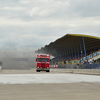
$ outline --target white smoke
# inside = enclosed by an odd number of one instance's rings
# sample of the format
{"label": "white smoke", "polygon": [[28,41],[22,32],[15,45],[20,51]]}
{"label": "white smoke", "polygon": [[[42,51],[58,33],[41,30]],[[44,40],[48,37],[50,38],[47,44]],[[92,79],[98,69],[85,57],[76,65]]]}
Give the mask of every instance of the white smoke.
{"label": "white smoke", "polygon": [[37,67],[36,66],[36,54],[34,50],[30,49],[24,49],[26,48],[22,49],[15,49],[11,50],[8,48],[9,49],[4,49],[0,50],[0,60],[3,64],[2,65],[2,69],[29,69]]}

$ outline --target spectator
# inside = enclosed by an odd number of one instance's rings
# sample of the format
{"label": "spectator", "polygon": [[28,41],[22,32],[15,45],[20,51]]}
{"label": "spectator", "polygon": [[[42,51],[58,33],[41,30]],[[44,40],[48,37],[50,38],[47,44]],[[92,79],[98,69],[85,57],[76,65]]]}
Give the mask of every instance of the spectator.
{"label": "spectator", "polygon": [[66,64],[66,60],[64,60],[64,64]]}
{"label": "spectator", "polygon": [[64,60],[64,67],[66,67],[66,60]]}
{"label": "spectator", "polygon": [[92,59],[90,57],[90,61],[89,64],[92,64]]}
{"label": "spectator", "polygon": [[94,63],[95,62],[93,58],[92,63]]}

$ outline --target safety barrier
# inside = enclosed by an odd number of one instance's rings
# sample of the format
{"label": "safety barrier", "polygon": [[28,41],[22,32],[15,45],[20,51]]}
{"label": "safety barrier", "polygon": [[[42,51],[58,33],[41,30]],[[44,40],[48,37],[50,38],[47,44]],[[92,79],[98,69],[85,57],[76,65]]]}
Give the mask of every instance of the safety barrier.
{"label": "safety barrier", "polygon": [[[57,70],[55,69],[59,70],[59,72],[71,73],[84,74],[88,74],[92,75],[90,74],[95,75],[100,75],[100,64],[85,64],[81,65],[73,64],[61,64],[63,65],[58,65],[58,67],[52,67],[51,69],[52,71],[56,71]],[[53,70],[54,68],[55,70]],[[54,66],[54,65],[53,64],[53,66]]]}
{"label": "safety barrier", "polygon": [[58,65],[60,64],[56,65],[58,64],[54,65],[50,65],[51,68],[60,68],[73,69],[100,69],[100,64],[94,64],[96,63],[92,64],[85,64],[81,65],[75,64],[62,64]]}

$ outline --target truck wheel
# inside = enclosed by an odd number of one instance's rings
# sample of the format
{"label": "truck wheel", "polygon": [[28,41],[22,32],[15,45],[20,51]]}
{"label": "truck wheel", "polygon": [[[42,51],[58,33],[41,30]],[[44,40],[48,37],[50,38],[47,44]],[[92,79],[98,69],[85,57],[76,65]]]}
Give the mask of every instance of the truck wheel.
{"label": "truck wheel", "polygon": [[48,70],[45,72],[50,72],[50,70]]}
{"label": "truck wheel", "polygon": [[36,72],[40,72],[40,70],[36,70]]}

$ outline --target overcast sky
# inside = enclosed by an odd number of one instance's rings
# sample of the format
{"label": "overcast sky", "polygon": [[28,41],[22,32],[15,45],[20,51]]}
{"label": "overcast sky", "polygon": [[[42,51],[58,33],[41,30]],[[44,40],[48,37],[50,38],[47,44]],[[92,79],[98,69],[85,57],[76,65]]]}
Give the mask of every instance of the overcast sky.
{"label": "overcast sky", "polygon": [[5,47],[18,48],[31,47],[35,49],[37,49],[43,47],[51,42],[53,42],[57,39],[63,36],[68,33],[75,34],[87,34],[100,37],[100,0],[0,0],[0,47],[1,49]]}

